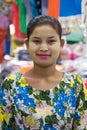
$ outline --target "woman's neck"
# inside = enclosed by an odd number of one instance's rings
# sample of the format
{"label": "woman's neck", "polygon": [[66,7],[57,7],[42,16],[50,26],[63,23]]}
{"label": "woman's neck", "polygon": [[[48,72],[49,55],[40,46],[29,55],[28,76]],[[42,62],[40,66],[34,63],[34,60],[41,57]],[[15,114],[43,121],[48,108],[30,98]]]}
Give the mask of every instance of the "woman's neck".
{"label": "woman's neck", "polygon": [[57,71],[55,65],[54,66],[44,67],[39,66],[35,65],[32,70],[32,72],[31,70],[32,74],[35,74],[33,75],[41,78],[42,77],[43,78],[44,76],[44,78],[54,75]]}
{"label": "woman's neck", "polygon": [[26,80],[30,85],[31,86],[34,88],[38,89],[39,90],[48,90],[52,88],[58,84],[61,80],[63,76],[63,73],[62,73],[55,69],[57,68],[55,66],[45,67],[34,66],[31,70],[24,74],[24,76]]}

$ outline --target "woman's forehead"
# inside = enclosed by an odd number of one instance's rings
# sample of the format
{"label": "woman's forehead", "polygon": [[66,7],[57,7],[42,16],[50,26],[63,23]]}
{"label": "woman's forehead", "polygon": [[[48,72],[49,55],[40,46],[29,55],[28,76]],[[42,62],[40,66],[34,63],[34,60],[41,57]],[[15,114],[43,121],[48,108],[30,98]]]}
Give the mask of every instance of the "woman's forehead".
{"label": "woman's forehead", "polygon": [[55,30],[57,29],[53,28],[54,27],[48,24],[44,25],[36,26],[33,30],[33,32],[42,30],[46,31],[44,30],[53,31],[57,31]]}
{"label": "woman's forehead", "polygon": [[53,34],[57,34],[57,35],[59,34],[55,31],[57,30],[52,27],[53,26],[47,25],[42,25],[44,26],[39,26],[35,27],[35,28],[32,33],[31,36],[33,34],[37,35],[41,34],[48,35]]}

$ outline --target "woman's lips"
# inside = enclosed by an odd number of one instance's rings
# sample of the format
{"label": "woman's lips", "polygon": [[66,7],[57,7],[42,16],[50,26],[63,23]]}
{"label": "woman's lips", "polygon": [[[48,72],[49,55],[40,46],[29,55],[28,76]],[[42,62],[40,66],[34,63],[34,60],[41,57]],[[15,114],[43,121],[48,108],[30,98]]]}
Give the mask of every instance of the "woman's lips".
{"label": "woman's lips", "polygon": [[48,54],[36,54],[41,58],[47,58],[51,55]]}

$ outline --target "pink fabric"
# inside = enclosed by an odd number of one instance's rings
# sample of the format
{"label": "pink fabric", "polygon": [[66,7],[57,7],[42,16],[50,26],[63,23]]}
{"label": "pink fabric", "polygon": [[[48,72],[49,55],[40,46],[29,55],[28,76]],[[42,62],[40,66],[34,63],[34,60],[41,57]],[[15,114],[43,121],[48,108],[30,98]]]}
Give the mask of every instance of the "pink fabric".
{"label": "pink fabric", "polygon": [[0,28],[5,29],[7,29],[9,25],[9,21],[7,17],[2,13],[0,13]]}

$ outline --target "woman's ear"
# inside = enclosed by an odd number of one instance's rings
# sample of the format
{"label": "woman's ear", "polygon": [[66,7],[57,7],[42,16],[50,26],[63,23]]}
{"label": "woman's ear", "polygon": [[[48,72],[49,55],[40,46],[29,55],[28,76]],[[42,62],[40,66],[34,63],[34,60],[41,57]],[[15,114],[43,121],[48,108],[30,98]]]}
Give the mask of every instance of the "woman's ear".
{"label": "woman's ear", "polygon": [[24,41],[25,44],[27,49],[29,48],[29,43],[28,38],[25,38]]}
{"label": "woman's ear", "polygon": [[63,39],[61,39],[61,47],[65,46],[64,45],[65,40]]}

